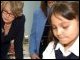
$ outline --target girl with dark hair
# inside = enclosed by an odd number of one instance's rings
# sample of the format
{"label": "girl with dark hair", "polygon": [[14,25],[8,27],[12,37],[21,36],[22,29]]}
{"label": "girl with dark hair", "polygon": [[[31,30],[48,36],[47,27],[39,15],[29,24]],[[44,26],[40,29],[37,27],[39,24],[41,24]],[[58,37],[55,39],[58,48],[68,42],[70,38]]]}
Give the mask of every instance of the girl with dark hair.
{"label": "girl with dark hair", "polygon": [[76,1],[72,2],[66,2],[62,3],[64,2],[57,3],[57,2],[51,7],[50,16],[49,14],[49,19],[51,26],[50,32],[51,36],[50,34],[50,39],[52,39],[52,40],[47,47],[43,53],[43,59],[79,59],[79,1],[74,2]]}

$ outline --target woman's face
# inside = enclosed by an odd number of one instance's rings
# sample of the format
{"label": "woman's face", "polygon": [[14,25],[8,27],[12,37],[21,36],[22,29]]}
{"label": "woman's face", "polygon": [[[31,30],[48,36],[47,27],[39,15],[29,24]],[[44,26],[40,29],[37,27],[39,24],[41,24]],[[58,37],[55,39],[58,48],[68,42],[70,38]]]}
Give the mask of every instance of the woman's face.
{"label": "woman's face", "polygon": [[52,14],[51,19],[53,31],[54,36],[58,39],[61,44],[65,44],[66,45],[72,42],[72,41],[76,41],[75,40],[79,34],[79,23],[77,19],[69,20],[65,18],[60,15],[55,15],[57,16],[53,15]]}
{"label": "woman's face", "polygon": [[12,12],[11,13],[11,8],[9,3],[8,2],[5,6],[5,7],[2,12],[2,17],[4,22],[6,23],[10,23],[14,20],[14,16]]}

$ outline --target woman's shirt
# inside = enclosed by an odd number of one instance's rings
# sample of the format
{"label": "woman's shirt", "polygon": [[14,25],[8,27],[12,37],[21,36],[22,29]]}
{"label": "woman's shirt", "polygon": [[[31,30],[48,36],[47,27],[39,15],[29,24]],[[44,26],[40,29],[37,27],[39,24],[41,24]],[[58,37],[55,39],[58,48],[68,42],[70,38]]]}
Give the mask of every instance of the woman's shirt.
{"label": "woman's shirt", "polygon": [[[66,57],[70,55],[70,57],[67,57],[72,59],[78,59],[79,58],[79,36],[71,47],[65,52],[64,47],[60,43],[57,43],[56,48],[54,49],[54,42],[53,41],[49,43],[48,47],[45,49],[45,51],[43,52],[43,59],[63,59],[63,57],[65,58]],[[74,57],[71,56],[70,54],[72,53]],[[61,53],[62,53],[63,57],[61,56]],[[57,50],[59,50],[57,51]],[[60,52],[59,51],[60,51]],[[59,53],[58,52],[59,52]],[[56,53],[57,53],[57,54]],[[57,56],[56,56],[57,55]],[[62,58],[61,58],[62,57]],[[67,58],[66,59],[67,59]]]}
{"label": "woman's shirt", "polygon": [[[6,46],[6,44],[10,44],[10,41],[14,39],[14,44],[16,55],[15,53],[16,58],[21,58],[22,60],[23,56],[23,43],[24,31],[25,17],[23,14],[22,16],[20,16],[14,19],[12,23],[11,27],[7,35],[5,36],[3,32],[1,34],[1,46]],[[2,19],[1,21],[1,29],[3,29],[4,25],[4,23]]]}

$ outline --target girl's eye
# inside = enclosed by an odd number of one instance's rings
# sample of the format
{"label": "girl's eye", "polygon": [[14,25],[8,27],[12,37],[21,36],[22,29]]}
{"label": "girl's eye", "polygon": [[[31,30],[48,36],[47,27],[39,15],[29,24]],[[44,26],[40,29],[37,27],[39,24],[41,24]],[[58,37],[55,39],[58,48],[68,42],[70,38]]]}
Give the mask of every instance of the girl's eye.
{"label": "girl's eye", "polygon": [[65,29],[66,29],[70,26],[61,26]]}
{"label": "girl's eye", "polygon": [[60,25],[65,29],[67,29],[69,27],[69,23],[64,23]]}
{"label": "girl's eye", "polygon": [[53,26],[52,29],[57,29],[57,27]]}

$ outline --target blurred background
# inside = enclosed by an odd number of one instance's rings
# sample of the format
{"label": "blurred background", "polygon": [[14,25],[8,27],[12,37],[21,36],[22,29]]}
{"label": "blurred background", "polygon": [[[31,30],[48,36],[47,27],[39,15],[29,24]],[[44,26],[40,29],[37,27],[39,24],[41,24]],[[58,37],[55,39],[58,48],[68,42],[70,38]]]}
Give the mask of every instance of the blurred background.
{"label": "blurred background", "polygon": [[23,50],[24,54],[24,59],[30,59],[29,52],[29,43],[28,42],[30,41],[28,41],[31,31],[33,19],[33,13],[36,9],[40,7],[40,5],[41,1],[24,1],[24,5],[23,12],[25,16],[26,20],[25,24],[25,28],[24,37],[23,46],[24,52]]}

